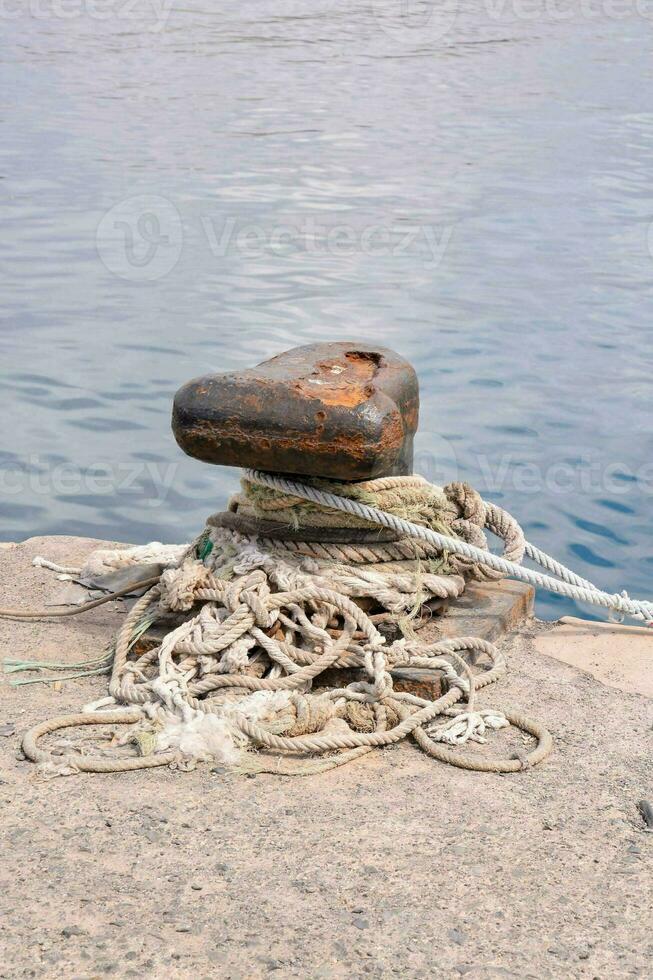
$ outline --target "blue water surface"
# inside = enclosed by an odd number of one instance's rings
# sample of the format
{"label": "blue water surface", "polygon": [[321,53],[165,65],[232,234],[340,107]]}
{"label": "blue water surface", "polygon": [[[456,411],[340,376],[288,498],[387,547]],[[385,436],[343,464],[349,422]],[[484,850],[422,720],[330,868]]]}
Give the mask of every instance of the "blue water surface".
{"label": "blue water surface", "polygon": [[[178,385],[197,374],[246,367],[298,343],[355,338],[389,345],[413,361],[421,378],[422,410],[416,469],[438,482],[463,478],[516,515],[532,540],[605,588],[651,597],[653,286],[651,175],[653,171],[652,11],[646,5],[453,0],[440,3],[341,0],[151,3],[43,2],[2,9],[0,183],[2,235],[0,538],[12,541],[36,534],[78,534],[132,542],[188,540],[236,486],[237,472],[191,461],[178,450],[169,429],[171,399]],[[573,603],[543,595],[538,609],[545,618],[573,611]]]}

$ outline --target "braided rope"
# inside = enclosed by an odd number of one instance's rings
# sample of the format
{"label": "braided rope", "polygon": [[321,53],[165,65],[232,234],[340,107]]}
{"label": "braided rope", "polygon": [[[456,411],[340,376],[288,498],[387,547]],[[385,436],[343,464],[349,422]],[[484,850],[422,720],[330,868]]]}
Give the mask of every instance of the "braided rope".
{"label": "braided rope", "polygon": [[[246,470],[246,479],[299,498],[352,515],[356,519],[382,525],[406,537],[412,537],[489,567],[504,576],[509,576],[543,589],[649,622],[653,621],[653,602],[631,599],[626,594],[609,594],[583,579],[532,545],[527,545],[527,554],[540,565],[562,577],[562,581],[521,566],[508,559],[483,550],[460,539],[448,536],[356,500],[340,496],[328,491],[272,474],[256,470]],[[491,507],[495,514],[509,517],[506,512],[497,507]]]}

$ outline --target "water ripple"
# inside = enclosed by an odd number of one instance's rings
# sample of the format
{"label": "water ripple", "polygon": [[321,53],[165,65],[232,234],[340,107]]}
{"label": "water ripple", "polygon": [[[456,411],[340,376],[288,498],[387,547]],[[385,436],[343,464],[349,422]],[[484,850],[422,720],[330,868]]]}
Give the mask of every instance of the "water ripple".
{"label": "water ripple", "polygon": [[[196,0],[189,6],[166,5],[168,20],[153,26],[156,5],[140,5],[137,19],[35,18],[25,12],[3,20],[3,138],[0,144],[2,316],[0,405],[5,436],[0,458],[0,538],[15,539],[38,533],[74,533],[137,541],[190,539],[237,485],[237,473],[182,456],[169,431],[170,401],[179,384],[206,371],[238,370],[295,344],[327,339],[372,340],[395,348],[415,363],[422,383],[422,423],[417,442],[420,469],[433,479],[466,479],[521,518],[530,538],[606,588],[651,596],[651,560],[653,307],[650,178],[653,161],[653,87],[648,34],[637,17],[575,17],[563,25],[545,15],[520,19],[513,8],[465,1],[450,24],[437,4],[425,22],[404,17],[393,0],[355,6],[336,0],[210,4]],[[152,224],[141,233],[120,208],[147,195],[158,198],[160,240],[148,259]],[[538,611],[551,617],[574,609],[567,601],[543,596]]]}

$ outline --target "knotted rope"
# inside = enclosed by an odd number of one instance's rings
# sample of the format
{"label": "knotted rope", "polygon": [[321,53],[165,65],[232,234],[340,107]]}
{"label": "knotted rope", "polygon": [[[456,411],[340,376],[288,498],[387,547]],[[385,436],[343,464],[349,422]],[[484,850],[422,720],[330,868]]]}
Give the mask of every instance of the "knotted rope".
{"label": "knotted rope", "polygon": [[[426,642],[418,634],[431,603],[461,595],[466,580],[502,577],[485,537],[486,529],[503,539],[505,565],[518,568],[527,546],[518,522],[463,483],[437,488],[418,477],[397,477],[351,485],[300,485],[266,474],[248,472],[226,513],[211,516],[199,538],[188,548],[157,546],[94,553],[85,571],[98,571],[144,562],[167,566],[159,581],[134,605],[117,637],[107,700],[93,707],[112,707],[51,720],[27,732],[22,744],[27,757],[66,772],[109,772],[168,765],[189,766],[199,759],[212,759],[240,770],[304,774],[323,771],[410,736],[429,756],[464,768],[498,772],[516,771],[541,761],[551,749],[551,737],[540,725],[514,712],[500,713],[476,707],[476,693],[506,672],[503,657],[494,645],[474,637]],[[135,741],[143,755],[123,758],[69,754],[56,758],[38,746],[42,736],[66,727],[92,724],[131,725],[125,739]],[[484,739],[485,731],[513,724],[538,740],[531,753],[503,761],[462,754],[453,747]],[[393,669],[416,666],[442,678],[444,692],[434,700],[394,689]],[[170,624],[160,646],[133,657],[135,639],[158,621]],[[383,514],[388,531],[380,530],[372,514]]]}

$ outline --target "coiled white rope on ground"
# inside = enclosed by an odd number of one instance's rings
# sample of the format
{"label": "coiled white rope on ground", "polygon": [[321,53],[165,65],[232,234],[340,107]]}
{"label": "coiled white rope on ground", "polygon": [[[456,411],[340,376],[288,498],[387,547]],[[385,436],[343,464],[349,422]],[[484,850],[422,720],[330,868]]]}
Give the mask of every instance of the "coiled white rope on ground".
{"label": "coiled white rope on ground", "polygon": [[[26,756],[58,772],[118,772],[163,765],[183,767],[212,758],[239,771],[308,774],[330,770],[374,749],[411,737],[429,756],[472,771],[511,772],[539,763],[553,747],[548,731],[519,713],[477,707],[476,692],[502,677],[506,663],[497,647],[475,637],[430,641],[419,638],[423,611],[462,593],[466,581],[500,578],[507,574],[542,587],[640,616],[647,606],[604,593],[527,542],[516,520],[463,483],[439,488],[418,477],[392,477],[356,484],[305,484],[273,474],[248,470],[227,511],[210,516],[202,534],[190,546],[151,545],[98,551],[89,557],[82,574],[158,564],[165,570],[129,613],[116,641],[109,688],[111,695],[82,713],[48,721],[26,734],[23,745]],[[75,753],[54,757],[38,743],[44,735],[76,725],[130,725],[118,743],[135,742],[142,757],[119,758]],[[528,753],[505,760],[462,754],[459,747],[510,723],[538,740]],[[395,687],[394,670],[417,667],[443,679],[443,694],[422,697]],[[135,654],[134,644],[156,623],[169,623],[160,644]],[[526,554],[564,581],[523,569],[519,563]],[[503,556],[489,552],[484,528],[503,539]]]}
{"label": "coiled white rope on ground", "polygon": [[610,594],[601,590],[531,544],[526,542],[526,555],[543,567],[559,576],[561,580],[547,576],[463,541],[381,510],[357,500],[341,496],[324,489],[258,470],[246,470],[245,475],[248,480],[319,505],[341,511],[357,518],[383,526],[402,535],[429,543],[442,550],[462,556],[489,567],[502,574],[557,594],[602,607],[617,613],[646,621],[650,625],[653,621],[653,602],[631,599],[626,593]]}

